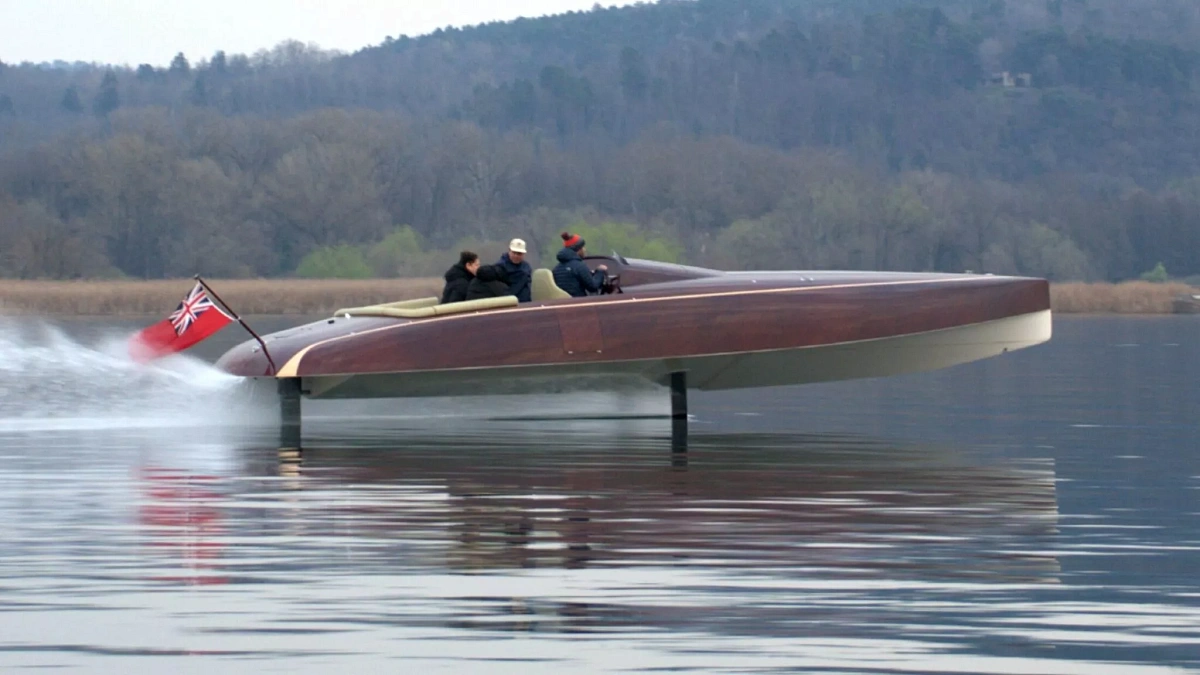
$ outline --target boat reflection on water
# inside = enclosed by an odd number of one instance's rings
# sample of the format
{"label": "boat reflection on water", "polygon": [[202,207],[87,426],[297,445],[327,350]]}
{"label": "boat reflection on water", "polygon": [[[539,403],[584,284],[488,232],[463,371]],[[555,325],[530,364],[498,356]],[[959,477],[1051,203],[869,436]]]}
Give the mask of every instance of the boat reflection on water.
{"label": "boat reflection on water", "polygon": [[[757,569],[775,567],[827,574],[921,579],[1056,582],[1059,566],[1049,551],[1058,528],[1053,460],[1016,460],[942,447],[899,444],[857,437],[723,434],[693,437],[689,454],[671,453],[664,439],[637,436],[611,437],[564,433],[549,437],[498,434],[407,436],[402,440],[332,441],[274,457],[269,450],[247,451],[243,458],[289,479],[277,484],[295,510],[288,531],[297,536],[346,538],[380,554],[385,565],[444,567],[453,571],[665,565]],[[348,563],[370,565],[369,556],[360,555]]]}
{"label": "boat reflection on water", "polygon": [[[224,472],[198,471],[190,485],[178,469],[142,473],[143,513],[157,514],[139,527],[143,540],[165,539],[173,546],[153,546],[154,581],[191,585],[210,583],[294,588],[296,603],[341,578],[389,590],[368,605],[404,625],[511,631],[561,632],[643,630],[648,626],[787,634],[796,621],[848,626],[862,623],[868,607],[891,607],[911,618],[935,611],[942,593],[1007,592],[1020,587],[1058,584],[1056,479],[1052,460],[846,436],[778,434],[694,434],[688,453],[671,453],[670,439],[637,433],[608,436],[561,426],[557,433],[494,427],[473,433],[377,429],[316,439],[302,452],[261,446],[232,449]],[[358,621],[365,599],[322,597],[321,612],[329,621]],[[914,615],[913,593],[930,593],[931,605]],[[162,560],[163,552],[177,551],[178,560]]]}

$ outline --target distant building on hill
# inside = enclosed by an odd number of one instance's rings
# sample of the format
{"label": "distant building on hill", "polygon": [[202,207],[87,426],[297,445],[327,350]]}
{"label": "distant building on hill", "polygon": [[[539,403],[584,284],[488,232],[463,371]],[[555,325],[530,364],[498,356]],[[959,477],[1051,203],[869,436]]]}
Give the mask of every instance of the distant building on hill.
{"label": "distant building on hill", "polygon": [[987,80],[987,84],[995,86],[999,86],[1007,88],[1019,87],[1026,88],[1032,87],[1033,80],[1031,73],[1020,73],[1014,74],[1008,71],[1001,71],[992,74]]}

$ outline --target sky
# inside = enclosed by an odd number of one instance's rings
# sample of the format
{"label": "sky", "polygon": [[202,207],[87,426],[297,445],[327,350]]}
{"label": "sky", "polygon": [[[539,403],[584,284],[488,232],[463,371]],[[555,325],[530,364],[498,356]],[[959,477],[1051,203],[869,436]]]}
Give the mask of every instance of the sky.
{"label": "sky", "polygon": [[[598,0],[0,0],[0,60],[6,63],[68,61],[79,61],[134,66],[145,63],[164,67],[181,50],[193,63],[222,49],[228,54],[251,54],[290,39],[319,45],[323,49],[350,52],[382,42],[385,37],[418,36],[449,25],[457,26],[590,9]],[[633,0],[599,0],[602,6],[629,5]]]}

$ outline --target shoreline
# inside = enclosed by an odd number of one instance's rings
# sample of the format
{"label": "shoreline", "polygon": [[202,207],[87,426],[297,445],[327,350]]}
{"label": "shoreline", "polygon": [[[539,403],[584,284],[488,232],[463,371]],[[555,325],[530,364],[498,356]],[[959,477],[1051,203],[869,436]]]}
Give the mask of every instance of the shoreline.
{"label": "shoreline", "polygon": [[[193,285],[193,279],[137,280],[50,281],[0,280],[0,316],[93,317],[166,317]],[[443,281],[439,277],[350,280],[268,279],[205,280],[239,315],[286,316],[331,313],[338,308],[440,295]],[[1095,283],[1073,282],[1051,284],[1052,311],[1065,314],[1097,314],[1162,315],[1174,313],[1173,302],[1180,295],[1200,293],[1200,289],[1181,283],[1152,283],[1141,280],[1117,283]]]}

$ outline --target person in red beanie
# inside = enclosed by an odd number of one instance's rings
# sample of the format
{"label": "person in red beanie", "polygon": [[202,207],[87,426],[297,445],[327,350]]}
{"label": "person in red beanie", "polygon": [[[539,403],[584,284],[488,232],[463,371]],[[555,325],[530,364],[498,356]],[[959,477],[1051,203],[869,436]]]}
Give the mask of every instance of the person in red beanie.
{"label": "person in red beanie", "polygon": [[607,266],[601,264],[594,273],[582,260],[582,256],[586,255],[584,239],[579,234],[561,233],[564,245],[556,257],[558,263],[553,270],[553,276],[556,285],[573,297],[580,297],[600,292],[606,277]]}

